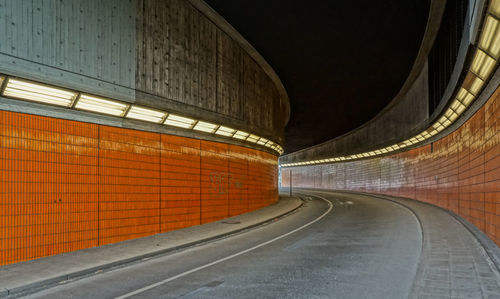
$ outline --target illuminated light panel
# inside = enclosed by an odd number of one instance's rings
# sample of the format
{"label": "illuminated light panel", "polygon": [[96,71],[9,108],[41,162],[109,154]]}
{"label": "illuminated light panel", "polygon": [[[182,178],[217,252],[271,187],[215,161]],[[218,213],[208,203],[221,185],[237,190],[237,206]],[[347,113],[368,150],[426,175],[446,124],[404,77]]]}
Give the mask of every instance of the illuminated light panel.
{"label": "illuminated light panel", "polygon": [[[172,114],[166,112],[133,105],[111,99],[93,95],[81,93],[74,91],[24,79],[14,78],[0,74],[0,86],[5,86],[2,95],[6,97],[60,106],[104,114],[122,117],[155,123],[160,123],[164,120],[164,124],[188,129],[192,129],[225,136],[232,137],[236,130],[231,128]],[[247,141],[255,143],[254,139],[258,139],[258,144],[264,145],[272,148],[281,154],[284,153],[284,149],[267,139],[252,134]],[[250,134],[240,131],[245,138],[239,139],[246,139]]]}
{"label": "illuminated light panel", "polygon": [[232,137],[236,139],[245,140],[250,134],[246,132],[238,130],[239,131],[236,131]]}
{"label": "illuminated light panel", "polygon": [[220,126],[216,131],[215,134],[224,136],[229,137],[231,137],[236,131],[235,129],[228,127],[224,126]]}
{"label": "illuminated light panel", "polygon": [[265,145],[269,140],[265,138],[261,137],[257,142],[257,144],[261,145]]}
{"label": "illuminated light panel", "polygon": [[251,143],[256,143],[260,138],[259,136],[252,134],[250,134],[246,139],[246,141],[253,142]]}
{"label": "illuminated light panel", "polygon": [[448,109],[446,113],[445,114],[446,117],[452,122],[458,118],[458,114],[453,111],[452,109]]}
{"label": "illuminated light panel", "polygon": [[129,105],[107,99],[89,95],[83,93],[79,98],[75,106],[76,109],[84,110],[94,112],[106,114],[116,116],[123,116],[125,113]]}
{"label": "illuminated light panel", "polygon": [[444,126],[440,123],[435,123],[433,126],[437,132],[439,132],[443,130],[444,128]]}
{"label": "illuminated light panel", "polygon": [[126,118],[128,118],[146,121],[156,123],[161,123],[167,114],[164,112],[136,106],[131,106],[131,107],[127,113]]}
{"label": "illuminated light panel", "polygon": [[265,145],[266,147],[273,148],[271,147],[275,144],[271,141],[268,141]]}
{"label": "illuminated light panel", "polygon": [[478,75],[482,80],[486,80],[490,75],[495,66],[496,62],[495,60],[484,52],[482,50],[478,49],[476,52],[475,56],[471,65],[471,71]]}
{"label": "illuminated light panel", "polygon": [[479,47],[496,59],[498,59],[500,55],[500,22],[491,16],[487,16],[481,37],[479,43]]}
{"label": "illuminated light panel", "polygon": [[215,132],[218,126],[218,125],[207,122],[202,121],[198,121],[194,127],[193,126],[193,130],[200,131],[208,133],[212,133],[211,134]]}
{"label": "illuminated light panel", "polygon": [[463,112],[466,108],[467,107],[463,104],[459,104],[457,108],[456,106],[456,109],[454,109],[457,114],[462,114]]}
{"label": "illuminated light panel", "polygon": [[191,129],[196,122],[196,120],[189,118],[173,114],[169,114],[167,118],[164,122],[165,125],[173,126],[187,129]]}
{"label": "illuminated light panel", "polygon": [[452,109],[459,115],[466,109],[466,106],[456,99],[455,100],[450,107]]}
{"label": "illuminated light panel", "polygon": [[489,9],[490,13],[491,13],[499,17],[500,17],[500,0],[492,0],[490,3]]}
{"label": "illuminated light panel", "polygon": [[466,89],[462,88],[461,88],[457,95],[457,100],[458,100],[466,106],[468,106],[474,99],[474,95],[467,91]]}
{"label": "illuminated light panel", "polygon": [[3,93],[4,96],[19,99],[67,107],[70,107],[78,93],[58,88],[49,87],[45,85],[23,80],[9,78],[6,83],[6,87]]}
{"label": "illuminated light panel", "polygon": [[482,87],[484,82],[472,72],[470,72],[467,76],[463,85],[468,91],[474,95],[478,95],[478,94]]}

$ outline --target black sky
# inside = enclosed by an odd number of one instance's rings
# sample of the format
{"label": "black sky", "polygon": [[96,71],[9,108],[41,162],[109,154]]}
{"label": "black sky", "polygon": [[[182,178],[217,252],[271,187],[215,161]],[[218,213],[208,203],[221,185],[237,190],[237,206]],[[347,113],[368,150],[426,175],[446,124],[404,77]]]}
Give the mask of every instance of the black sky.
{"label": "black sky", "polygon": [[416,57],[426,25],[430,0],[369,1],[329,0],[299,1],[273,0],[205,0],[253,45],[275,70],[283,82],[291,100],[291,116],[285,132],[286,141],[285,150],[291,152],[328,140],[354,129],[373,117],[390,102],[404,82]]}

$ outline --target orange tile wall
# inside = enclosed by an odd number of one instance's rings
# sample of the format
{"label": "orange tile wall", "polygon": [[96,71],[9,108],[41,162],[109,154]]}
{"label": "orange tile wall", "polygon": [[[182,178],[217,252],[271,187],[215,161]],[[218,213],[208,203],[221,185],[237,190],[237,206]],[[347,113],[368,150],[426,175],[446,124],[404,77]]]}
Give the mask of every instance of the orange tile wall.
{"label": "orange tile wall", "polygon": [[282,186],[289,187],[290,169],[292,170],[292,186],[315,188],[371,192],[411,198],[430,203],[448,209],[465,218],[488,235],[498,246],[500,243],[500,87],[477,113],[456,131],[437,141],[432,146],[428,145],[405,152],[385,157],[335,164],[288,168],[282,169]]}
{"label": "orange tile wall", "polygon": [[218,220],[250,211],[276,202],[278,198],[277,181],[277,157],[267,153],[243,147],[188,138],[4,111],[0,111],[0,265],[12,263],[159,233]]}

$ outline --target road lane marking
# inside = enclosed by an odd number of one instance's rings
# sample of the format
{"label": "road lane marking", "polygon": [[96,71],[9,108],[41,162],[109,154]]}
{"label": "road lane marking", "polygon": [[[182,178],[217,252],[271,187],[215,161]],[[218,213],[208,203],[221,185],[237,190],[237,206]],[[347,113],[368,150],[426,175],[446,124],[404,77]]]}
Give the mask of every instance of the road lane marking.
{"label": "road lane marking", "polygon": [[177,279],[212,266],[247,253],[267,245],[284,238],[305,228],[311,225],[320,220],[324,217],[329,213],[330,213],[333,207],[332,203],[324,197],[317,195],[313,195],[325,201],[329,205],[328,210],[321,215],[317,218],[312,221],[301,226],[289,232],[257,245],[247,249],[239,252],[217,260],[201,266],[192,269],[179,274],[158,282],[150,285],[125,294],[115,298],[118,299],[122,299],[130,297],[144,292]]}

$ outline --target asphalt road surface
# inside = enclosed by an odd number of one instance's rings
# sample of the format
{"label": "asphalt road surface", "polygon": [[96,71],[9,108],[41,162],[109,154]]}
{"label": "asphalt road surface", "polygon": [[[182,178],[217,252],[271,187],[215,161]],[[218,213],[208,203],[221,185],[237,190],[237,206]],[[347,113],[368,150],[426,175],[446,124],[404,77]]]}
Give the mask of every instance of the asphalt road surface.
{"label": "asphalt road surface", "polygon": [[385,298],[406,298],[410,292],[416,273],[422,247],[422,233],[418,221],[408,209],[390,201],[351,194],[332,194],[325,192],[308,192],[300,195],[307,201],[301,209],[275,222],[213,242],[172,253],[56,286],[31,295],[32,298]]}

